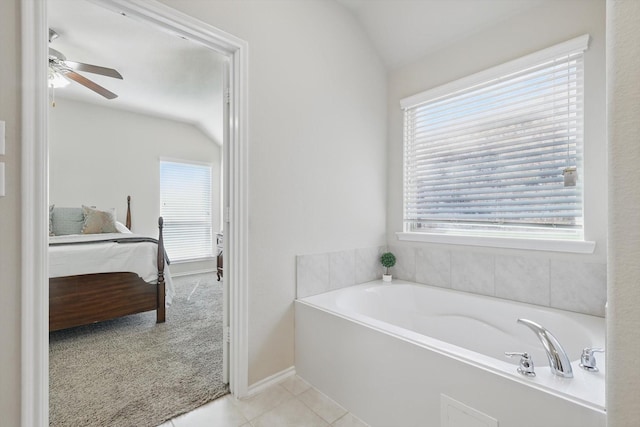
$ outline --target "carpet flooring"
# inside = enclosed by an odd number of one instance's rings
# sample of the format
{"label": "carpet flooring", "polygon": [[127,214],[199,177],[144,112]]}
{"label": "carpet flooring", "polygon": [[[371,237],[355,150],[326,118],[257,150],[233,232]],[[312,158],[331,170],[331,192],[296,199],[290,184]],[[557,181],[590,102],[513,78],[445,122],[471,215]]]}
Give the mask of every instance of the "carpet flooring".
{"label": "carpet flooring", "polygon": [[75,427],[104,426],[133,427],[156,426],[177,415],[187,412],[228,393],[228,387],[222,382],[222,282],[215,281],[215,273],[174,278],[176,297],[167,311],[165,324],[155,324],[155,312],[128,316],[120,319],[50,333],[50,425],[58,427]]}

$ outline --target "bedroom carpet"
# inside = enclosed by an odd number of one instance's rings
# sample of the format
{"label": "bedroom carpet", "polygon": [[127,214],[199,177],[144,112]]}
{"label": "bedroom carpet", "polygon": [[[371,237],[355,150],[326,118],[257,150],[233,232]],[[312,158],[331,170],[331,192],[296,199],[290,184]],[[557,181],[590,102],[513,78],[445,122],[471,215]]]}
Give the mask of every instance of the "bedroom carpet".
{"label": "bedroom carpet", "polygon": [[211,274],[174,278],[176,296],[166,315],[166,324],[155,324],[155,312],[133,315],[111,321],[50,333],[50,426],[63,427],[115,426],[126,427],[156,426],[177,415],[187,412],[228,393],[228,388],[222,381],[222,284]]}

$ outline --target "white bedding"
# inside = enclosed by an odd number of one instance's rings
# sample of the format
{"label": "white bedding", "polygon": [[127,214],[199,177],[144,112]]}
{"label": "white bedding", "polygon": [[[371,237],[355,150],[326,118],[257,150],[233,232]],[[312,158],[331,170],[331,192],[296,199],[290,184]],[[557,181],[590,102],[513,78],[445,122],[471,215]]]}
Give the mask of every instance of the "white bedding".
{"label": "white bedding", "polygon": [[[139,275],[145,282],[157,283],[157,244],[150,242],[122,243],[110,242],[101,242],[82,245],[62,245],[49,247],[49,277],[59,277],[97,273],[122,272],[133,272]],[[72,235],[54,236],[50,237],[50,243],[61,242],[88,242],[105,239],[128,237],[143,237],[135,234],[107,233],[102,234]],[[164,274],[166,286],[166,305],[170,304],[175,294],[174,288],[168,266],[165,262]]]}

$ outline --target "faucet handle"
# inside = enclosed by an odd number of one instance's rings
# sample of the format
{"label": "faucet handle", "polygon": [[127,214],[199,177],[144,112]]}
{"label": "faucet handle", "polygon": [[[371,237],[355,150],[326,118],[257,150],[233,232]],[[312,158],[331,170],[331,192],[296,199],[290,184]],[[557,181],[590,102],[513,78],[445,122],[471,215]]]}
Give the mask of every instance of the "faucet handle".
{"label": "faucet handle", "polygon": [[506,357],[520,356],[519,366],[517,370],[520,374],[531,377],[537,376],[534,370],[534,365],[532,357],[526,352],[505,352]]}
{"label": "faucet handle", "polygon": [[594,353],[599,352],[605,352],[604,348],[584,348],[581,357],[581,361],[579,366],[588,371],[593,372],[598,372],[599,370],[596,364],[596,359]]}

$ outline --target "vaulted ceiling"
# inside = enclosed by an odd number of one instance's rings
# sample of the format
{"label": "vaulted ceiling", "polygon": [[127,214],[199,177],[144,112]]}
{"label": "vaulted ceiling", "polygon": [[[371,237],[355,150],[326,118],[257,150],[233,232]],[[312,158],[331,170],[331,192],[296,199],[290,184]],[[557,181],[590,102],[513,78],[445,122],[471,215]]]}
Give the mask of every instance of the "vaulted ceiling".
{"label": "vaulted ceiling", "polygon": [[489,27],[512,16],[523,12],[546,1],[558,0],[336,0],[351,11],[367,34],[386,66],[391,69],[413,62],[432,52]]}
{"label": "vaulted ceiling", "polygon": [[81,74],[118,95],[116,99],[108,100],[76,83],[55,91],[56,98],[69,98],[110,107],[140,112],[193,124],[218,143],[222,143],[222,78],[224,58],[210,49],[113,12],[88,1],[80,0],[48,0],[49,26],[60,35],[49,45],[64,54],[70,60],[117,69],[122,74],[123,80],[82,72]]}
{"label": "vaulted ceiling", "polygon": [[[70,60],[118,69],[123,76],[123,81],[86,72],[81,74],[119,95],[117,99],[107,100],[76,83],[56,91],[56,97],[70,98],[112,107],[141,112],[194,124],[219,144],[222,140],[222,89],[223,57],[207,48],[116,13],[85,0],[48,0],[49,26],[59,33],[59,37],[51,43],[51,47],[61,52]],[[335,0],[349,11],[368,36],[387,68],[392,69],[417,60],[436,50],[546,1],[558,0]]]}

